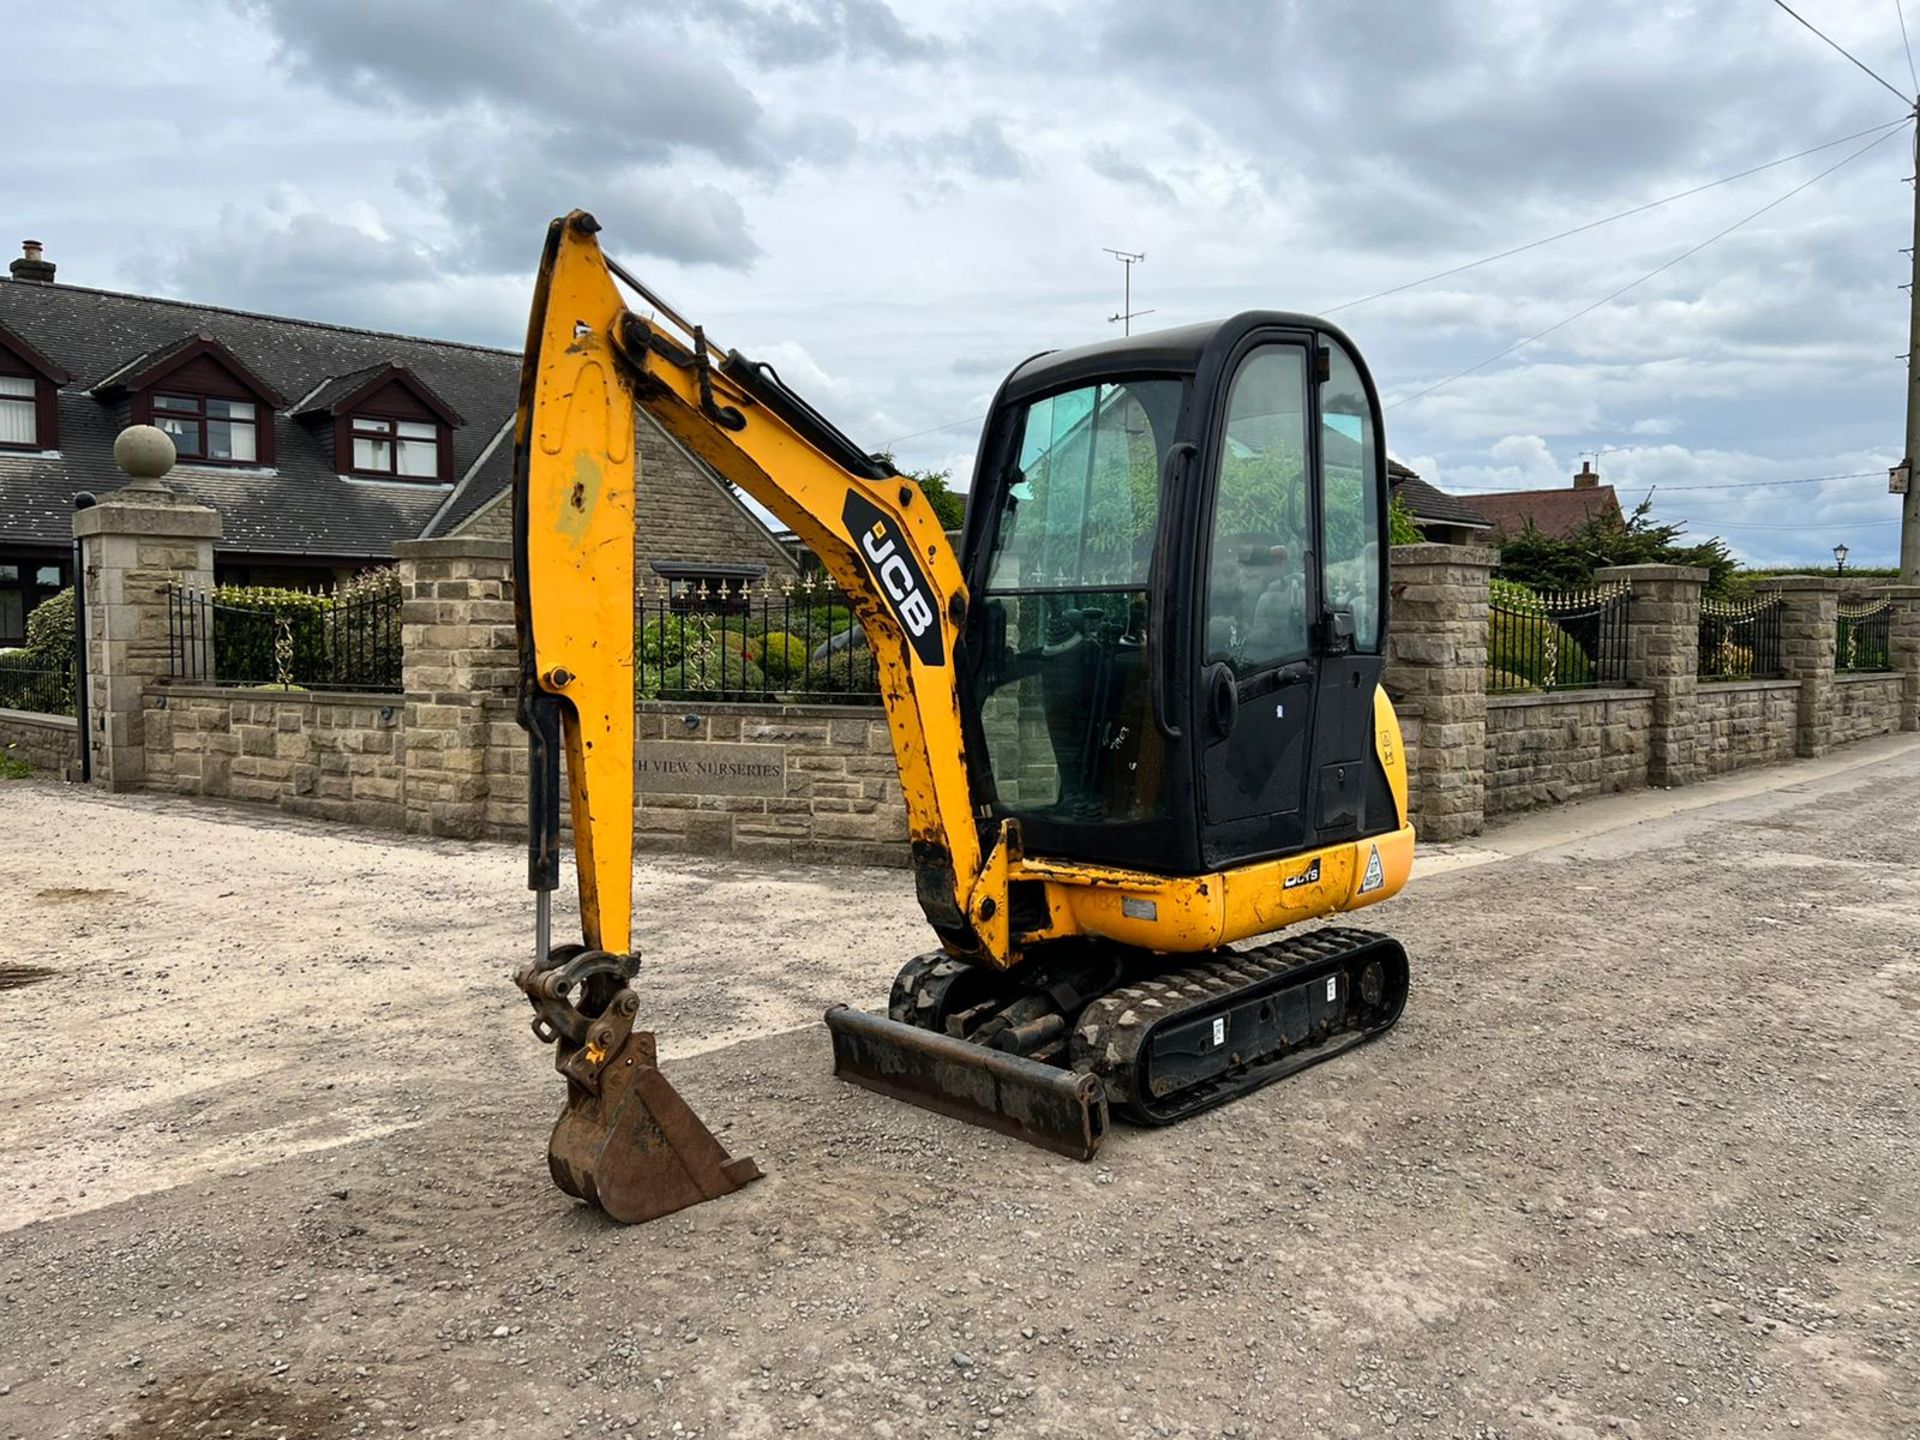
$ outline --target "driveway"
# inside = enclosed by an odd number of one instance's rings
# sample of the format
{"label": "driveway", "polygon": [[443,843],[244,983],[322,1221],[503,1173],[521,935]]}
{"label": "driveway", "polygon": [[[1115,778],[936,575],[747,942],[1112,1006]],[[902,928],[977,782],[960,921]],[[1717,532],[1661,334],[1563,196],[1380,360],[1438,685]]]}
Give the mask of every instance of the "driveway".
{"label": "driveway", "polygon": [[371,835],[244,810],[27,782],[0,783],[0,964],[52,972],[0,993],[0,1437],[695,1436],[1920,1436],[1920,745],[1905,736],[1728,783],[1569,807],[1423,857],[1413,886],[1364,921],[1401,937],[1414,959],[1414,996],[1399,1028],[1372,1046],[1167,1132],[1118,1131],[1095,1164],[1079,1165],[832,1081],[820,1013],[831,1000],[880,1005],[895,967],[930,941],[902,873],[647,860],[638,871],[643,1006],[675,1082],[735,1152],[755,1155],[768,1178],[734,1196],[632,1231],[608,1227],[550,1187],[542,1150],[563,1089],[506,974],[531,947],[531,908],[519,849]]}

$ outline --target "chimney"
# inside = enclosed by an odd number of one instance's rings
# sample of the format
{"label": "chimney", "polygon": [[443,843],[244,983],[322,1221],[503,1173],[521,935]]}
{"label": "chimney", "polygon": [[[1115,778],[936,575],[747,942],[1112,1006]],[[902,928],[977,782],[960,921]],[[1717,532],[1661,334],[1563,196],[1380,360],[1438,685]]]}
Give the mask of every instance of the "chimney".
{"label": "chimney", "polygon": [[43,258],[43,247],[38,240],[28,239],[23,242],[23,256],[10,262],[9,270],[14,280],[47,283],[53,283],[57,266]]}
{"label": "chimney", "polygon": [[1600,480],[1598,475],[1592,468],[1591,461],[1583,460],[1582,469],[1574,478],[1573,489],[1578,490],[1594,489],[1599,486]]}

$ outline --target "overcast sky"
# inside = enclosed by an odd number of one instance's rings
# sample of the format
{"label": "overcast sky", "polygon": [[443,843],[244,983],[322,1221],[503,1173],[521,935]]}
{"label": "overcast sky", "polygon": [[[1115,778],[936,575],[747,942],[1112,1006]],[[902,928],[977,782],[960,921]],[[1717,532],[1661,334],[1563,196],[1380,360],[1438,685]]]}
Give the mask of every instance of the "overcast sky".
{"label": "overcast sky", "polygon": [[[1133,299],[1152,327],[1257,307],[1320,310],[1899,118],[1902,104],[1766,0],[1211,0],[1009,5],[902,0],[417,0],[95,0],[10,15],[3,197],[17,233],[43,239],[64,281],[479,342],[517,344],[545,220],[576,205],[598,213],[607,246],[721,342],[768,360],[864,444],[967,479],[979,416],[1003,372],[1032,352],[1110,335],[1122,274],[1102,246],[1144,251]],[[1656,513],[1725,538],[1755,563],[1823,563],[1843,540],[1857,563],[1895,563],[1899,514],[1883,473],[1901,452],[1911,140],[1891,138],[1742,228],[1538,342],[1420,398],[1408,398],[1609,295],[1853,154],[1870,136],[1465,274],[1338,312],[1386,391],[1391,451],[1451,491],[1563,484],[1589,451],[1629,504],[1656,484]],[[1801,0],[1795,7],[1902,90],[1914,89],[1893,0]],[[1749,483],[1859,472],[1870,477],[1763,489]]]}

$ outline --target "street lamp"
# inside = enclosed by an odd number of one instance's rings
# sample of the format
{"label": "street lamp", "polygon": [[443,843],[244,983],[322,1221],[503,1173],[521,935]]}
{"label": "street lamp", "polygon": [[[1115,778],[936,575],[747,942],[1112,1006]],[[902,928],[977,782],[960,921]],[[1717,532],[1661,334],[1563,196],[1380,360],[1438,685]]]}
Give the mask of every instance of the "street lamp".
{"label": "street lamp", "polygon": [[1836,574],[1843,573],[1845,564],[1849,553],[1849,548],[1844,542],[1833,546],[1833,552],[1836,568]]}

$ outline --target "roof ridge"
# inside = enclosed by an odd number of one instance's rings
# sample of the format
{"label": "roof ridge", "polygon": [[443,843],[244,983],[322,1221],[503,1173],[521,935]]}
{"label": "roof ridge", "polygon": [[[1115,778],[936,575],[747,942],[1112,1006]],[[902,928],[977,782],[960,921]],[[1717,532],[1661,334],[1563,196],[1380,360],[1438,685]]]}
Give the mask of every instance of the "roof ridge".
{"label": "roof ridge", "polygon": [[1488,492],[1444,492],[1463,499],[1482,499],[1521,496],[1554,495],[1578,495],[1594,493],[1599,490],[1612,490],[1616,487],[1609,481],[1597,485],[1577,489],[1570,486],[1561,486],[1522,490],[1499,490]]}
{"label": "roof ridge", "polygon": [[[60,282],[53,283],[23,282],[36,291],[52,293],[67,292],[104,295],[147,303],[299,326],[306,328],[467,350],[488,354],[519,357],[521,350],[392,331],[386,331],[219,305]],[[24,283],[0,276],[0,285],[20,285]]]}

